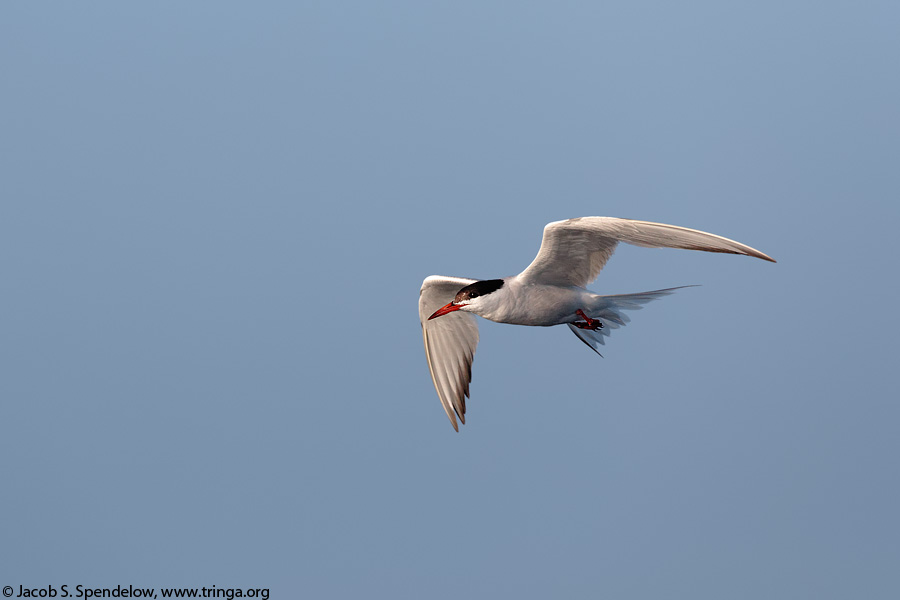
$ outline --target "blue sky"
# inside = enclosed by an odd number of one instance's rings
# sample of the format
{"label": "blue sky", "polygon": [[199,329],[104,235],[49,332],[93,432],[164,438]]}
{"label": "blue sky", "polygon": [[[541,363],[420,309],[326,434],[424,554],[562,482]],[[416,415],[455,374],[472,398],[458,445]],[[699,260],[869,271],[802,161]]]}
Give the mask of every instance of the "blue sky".
{"label": "blue sky", "polygon": [[[896,229],[900,215],[900,40],[896,2],[561,3],[5,3],[0,10],[0,262],[4,272],[0,392],[0,472],[4,493],[0,538],[0,585],[268,587],[278,597],[493,598],[799,598],[895,597],[900,549],[898,457]],[[591,289],[614,294],[700,283],[649,306],[613,335],[601,360],[564,328],[511,327],[482,321],[467,424],[457,435],[446,420],[427,373],[416,309],[418,287],[428,274],[490,278],[516,274],[532,260],[548,222],[588,214],[669,222],[731,237],[774,256],[778,264],[725,255],[622,247]]]}

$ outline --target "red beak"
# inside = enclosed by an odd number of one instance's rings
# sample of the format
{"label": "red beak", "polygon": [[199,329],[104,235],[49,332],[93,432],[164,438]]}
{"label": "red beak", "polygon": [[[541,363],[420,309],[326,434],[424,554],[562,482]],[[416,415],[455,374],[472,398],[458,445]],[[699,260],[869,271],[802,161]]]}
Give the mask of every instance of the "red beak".
{"label": "red beak", "polygon": [[462,307],[451,302],[434,312],[428,319],[429,320],[439,317],[458,310]]}

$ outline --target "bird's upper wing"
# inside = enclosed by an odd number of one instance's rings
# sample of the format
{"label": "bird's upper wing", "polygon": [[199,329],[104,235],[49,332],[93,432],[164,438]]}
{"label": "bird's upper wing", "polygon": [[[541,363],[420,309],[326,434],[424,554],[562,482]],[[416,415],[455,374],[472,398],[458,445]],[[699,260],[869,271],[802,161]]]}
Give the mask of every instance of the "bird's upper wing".
{"label": "bird's upper wing", "polygon": [[453,312],[432,320],[427,320],[436,310],[452,301],[459,290],[476,281],[471,279],[439,276],[429,276],[423,281],[419,299],[419,314],[422,327],[426,357],[434,385],[441,402],[454,428],[458,431],[456,416],[465,424],[465,398],[469,396],[469,384],[471,380],[471,367],[479,337],[476,319],[473,314],[462,311]]}
{"label": "bird's upper wing", "polygon": [[545,226],[541,247],[535,259],[519,276],[521,280],[535,283],[583,287],[595,279],[611,256],[619,241],[643,247],[667,247],[747,255],[775,262],[771,257],[748,246],[720,236],[696,230],[665,224],[608,217],[583,217],[554,222]]}

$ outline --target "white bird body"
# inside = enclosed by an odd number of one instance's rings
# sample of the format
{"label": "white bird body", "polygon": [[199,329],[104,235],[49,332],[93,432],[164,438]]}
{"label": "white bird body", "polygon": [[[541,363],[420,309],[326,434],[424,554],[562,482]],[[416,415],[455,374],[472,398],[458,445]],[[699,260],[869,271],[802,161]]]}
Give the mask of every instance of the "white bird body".
{"label": "white bird body", "polygon": [[502,279],[503,285],[500,291],[482,296],[460,310],[466,310],[489,320],[501,323],[531,326],[551,326],[571,322],[576,310],[592,305],[599,297],[586,289],[574,286],[557,286],[526,282],[515,276]]}
{"label": "white bird body", "polygon": [[469,396],[471,366],[478,341],[476,315],[496,322],[532,326],[549,326],[565,324],[587,345],[596,352],[610,331],[627,323],[629,319],[622,311],[639,309],[645,303],[673,292],[676,288],[631,294],[603,296],[592,293],[584,287],[596,278],[620,241],[644,247],[670,247],[747,255],[774,262],[772,258],[746,245],[709,233],[670,225],[606,217],[584,217],[549,223],[544,230],[542,245],[534,261],[519,275],[502,279],[484,280],[429,275],[420,289],[419,310],[427,361],[438,396],[454,428],[458,430],[456,416],[465,424],[465,398]]}

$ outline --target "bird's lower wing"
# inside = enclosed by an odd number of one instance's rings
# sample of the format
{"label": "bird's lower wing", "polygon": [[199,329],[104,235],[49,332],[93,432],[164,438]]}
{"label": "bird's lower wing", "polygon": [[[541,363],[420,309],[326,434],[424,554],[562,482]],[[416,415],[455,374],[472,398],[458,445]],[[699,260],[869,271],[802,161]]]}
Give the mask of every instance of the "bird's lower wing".
{"label": "bird's lower wing", "polygon": [[440,276],[430,276],[423,281],[419,299],[419,314],[422,327],[426,358],[434,385],[442,405],[454,428],[458,431],[456,416],[465,424],[465,400],[469,395],[469,384],[471,380],[471,367],[479,338],[476,317],[469,312],[456,311],[432,320],[427,320],[436,310],[452,301],[459,290],[476,281],[471,279]]}
{"label": "bird's lower wing", "polygon": [[595,279],[612,255],[618,243],[623,242],[642,247],[666,247],[747,255],[775,262],[771,257],[746,245],[711,233],[665,224],[608,217],[582,217],[548,224],[544,229],[542,245],[535,259],[518,277],[524,281],[542,284],[583,287]]}

